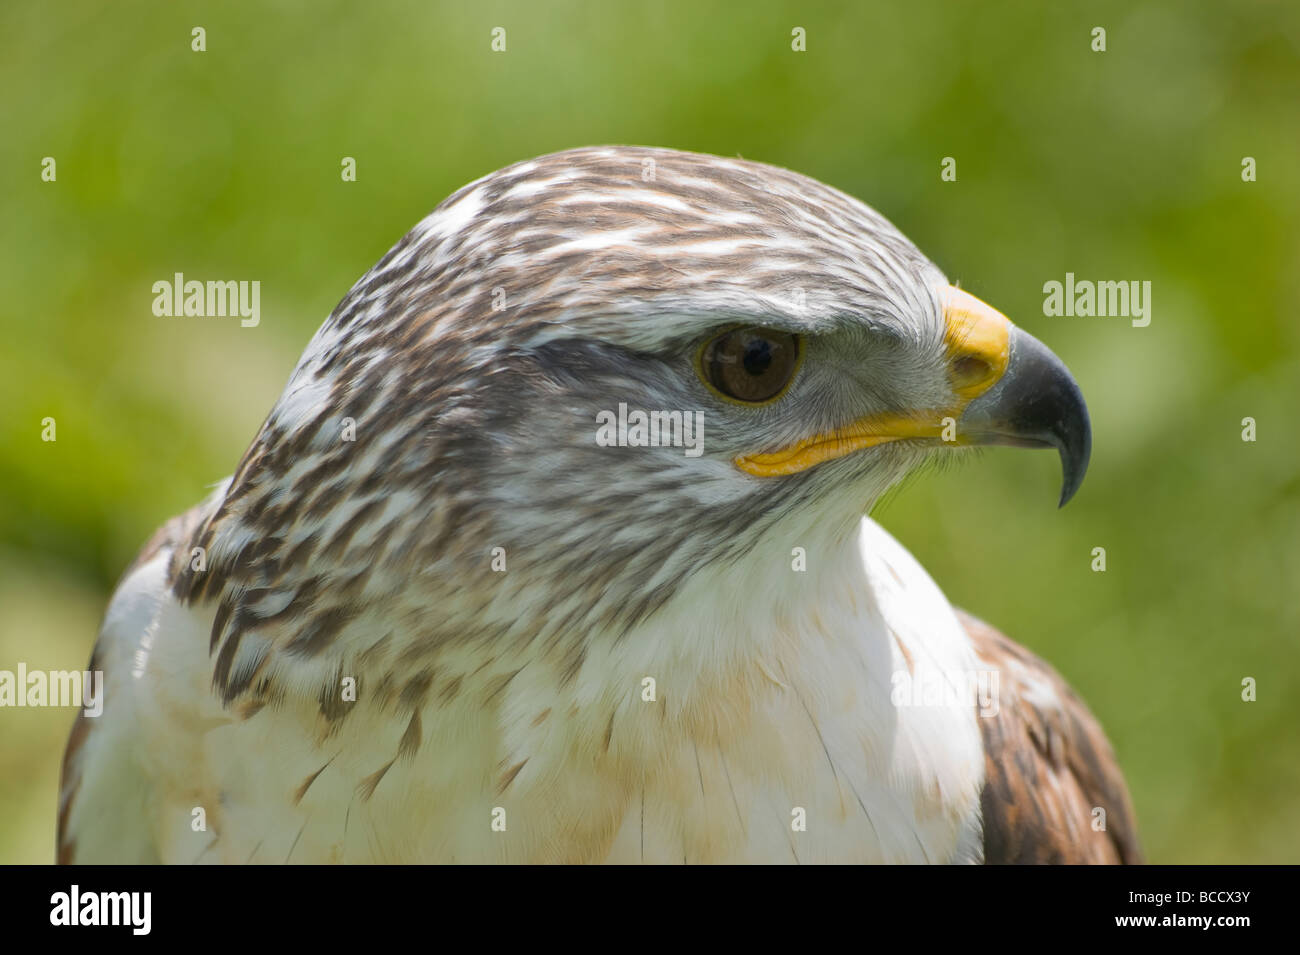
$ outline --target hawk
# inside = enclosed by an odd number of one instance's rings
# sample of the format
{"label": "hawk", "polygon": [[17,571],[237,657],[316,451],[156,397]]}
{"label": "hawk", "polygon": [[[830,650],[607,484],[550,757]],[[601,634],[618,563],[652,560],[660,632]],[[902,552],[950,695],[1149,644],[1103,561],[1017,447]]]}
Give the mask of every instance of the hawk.
{"label": "hawk", "polygon": [[165,525],[145,547],[112,596],[90,665],[106,675],[103,716],[76,722],[64,759],[57,853],[64,862],[791,862],[1136,862],[1133,810],[1111,749],[1093,716],[1050,667],[982,622],[955,609],[913,557],[866,514],[885,491],[928,460],[975,444],[1056,448],[1064,466],[1063,505],[1083,480],[1092,438],[1082,394],[1059,358],[996,311],[950,282],[897,228],[859,201],[805,176],[754,162],[660,149],[615,147],[571,150],[506,167],[457,191],[406,235],[352,288],[318,331],[234,473],[202,504]]}

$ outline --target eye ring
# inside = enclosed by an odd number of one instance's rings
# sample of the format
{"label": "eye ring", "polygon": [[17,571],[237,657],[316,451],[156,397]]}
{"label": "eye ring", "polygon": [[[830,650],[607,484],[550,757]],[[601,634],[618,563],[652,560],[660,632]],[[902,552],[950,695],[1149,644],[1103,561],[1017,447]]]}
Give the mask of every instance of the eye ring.
{"label": "eye ring", "polygon": [[695,363],[697,374],[709,390],[725,401],[747,407],[761,407],[778,401],[788,392],[801,367],[805,351],[804,338],[796,334],[756,325],[735,325],[705,340],[697,350]]}

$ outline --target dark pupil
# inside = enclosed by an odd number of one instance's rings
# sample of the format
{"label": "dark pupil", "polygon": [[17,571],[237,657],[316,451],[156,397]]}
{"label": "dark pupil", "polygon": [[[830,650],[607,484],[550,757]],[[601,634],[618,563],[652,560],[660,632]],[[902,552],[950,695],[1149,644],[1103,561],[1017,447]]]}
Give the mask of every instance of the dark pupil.
{"label": "dark pupil", "polygon": [[748,374],[755,377],[761,376],[770,367],[772,360],[772,350],[770,341],[759,338],[752,338],[746,343],[743,358],[743,366]]}

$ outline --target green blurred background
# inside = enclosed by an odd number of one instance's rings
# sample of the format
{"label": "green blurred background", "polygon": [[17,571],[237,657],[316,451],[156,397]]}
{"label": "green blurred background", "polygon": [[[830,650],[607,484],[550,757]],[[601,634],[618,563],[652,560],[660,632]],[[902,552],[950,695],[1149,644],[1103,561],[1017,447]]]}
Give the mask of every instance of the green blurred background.
{"label": "green blurred background", "polygon": [[[0,333],[0,669],[83,667],[113,582],[152,530],[233,469],[313,331],[359,275],[448,192],[512,161],[571,146],[610,142],[670,146],[773,162],[827,182],[875,205],[960,283],[1050,344],[1075,371],[1091,407],[1096,438],[1091,473],[1074,503],[1057,513],[1055,456],[1000,452],[913,480],[875,515],[915,552],[953,599],[1048,657],[1087,699],[1110,733],[1130,781],[1150,859],[1168,862],[1300,862],[1300,681],[1297,677],[1300,389],[1300,7],[1282,2],[935,3],[310,3],[23,3],[0,6]],[[52,860],[58,762],[72,710],[0,711],[0,862]],[[262,323],[154,317],[151,284],[178,271],[197,278],[260,279]],[[1070,271],[1080,279],[1152,281],[1153,321],[1144,329],[1119,318],[1045,318],[1042,285]],[[357,158],[358,182],[340,181],[342,157]],[[1258,680],[1258,702],[1241,702],[1242,678]],[[192,27],[207,29],[207,52],[190,51]],[[942,157],[957,159],[957,182],[940,181]],[[57,442],[40,441],[43,417],[57,418]],[[1092,27],[1107,28],[1107,52],[1091,51]],[[489,50],[494,26],[506,27],[507,52]],[[1241,441],[1243,417],[1258,420],[1258,442]],[[1095,546],[1107,548],[1107,572],[1089,570]],[[57,159],[57,182],[40,181],[44,156]],[[1244,156],[1258,161],[1258,182],[1241,181]],[[791,51],[792,27],[806,29],[807,52]]]}

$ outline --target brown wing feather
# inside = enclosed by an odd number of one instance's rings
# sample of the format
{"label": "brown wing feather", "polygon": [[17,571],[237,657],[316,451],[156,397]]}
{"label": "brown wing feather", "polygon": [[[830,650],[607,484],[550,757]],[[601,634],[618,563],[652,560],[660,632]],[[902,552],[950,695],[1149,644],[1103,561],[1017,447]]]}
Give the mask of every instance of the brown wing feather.
{"label": "brown wing feather", "polygon": [[[986,783],[981,798],[986,863],[1135,864],[1143,861],[1131,802],[1115,756],[1101,728],[1084,703],[1049,665],[977,618],[957,612],[984,664],[1001,673],[998,715],[980,718],[986,755]],[[1104,832],[1093,828],[1094,808],[1105,809]]]}

